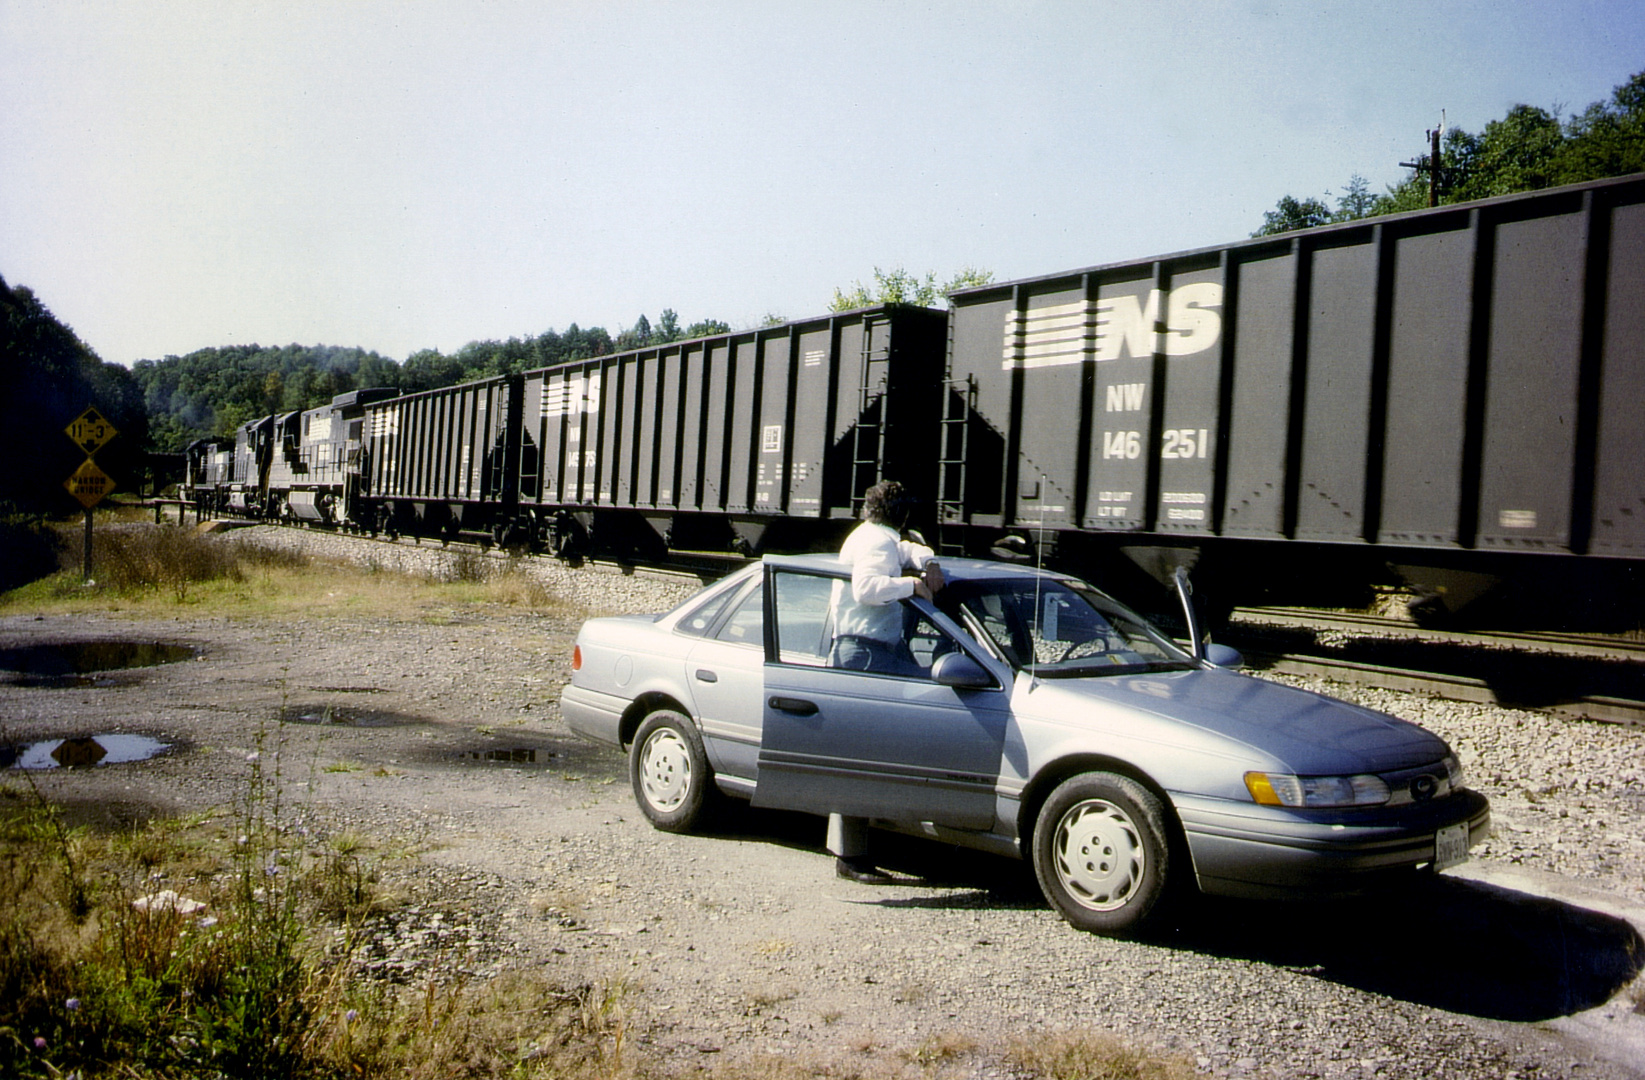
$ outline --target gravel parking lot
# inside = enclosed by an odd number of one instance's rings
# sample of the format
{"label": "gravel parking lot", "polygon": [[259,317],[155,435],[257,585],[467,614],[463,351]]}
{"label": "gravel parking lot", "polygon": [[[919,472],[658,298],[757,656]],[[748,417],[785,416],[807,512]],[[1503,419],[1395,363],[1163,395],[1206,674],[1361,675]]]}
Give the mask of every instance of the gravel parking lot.
{"label": "gravel parking lot", "polygon": [[[1049,911],[1024,864],[887,837],[886,860],[919,883],[878,889],[835,879],[819,818],[734,811],[711,836],[673,836],[651,830],[632,803],[620,755],[572,739],[555,709],[580,613],[662,609],[691,592],[687,584],[537,563],[530,570],[573,606],[548,614],[478,605],[413,620],[318,610],[300,620],[231,620],[191,611],[173,618],[0,617],[0,647],[87,639],[165,641],[195,646],[200,658],[71,689],[0,684],[0,721],[7,744],[110,731],[154,735],[173,750],[147,762],[37,773],[42,788],[89,816],[122,821],[230,802],[258,746],[276,751],[292,805],[317,828],[349,828],[419,856],[383,864],[407,900],[381,922],[359,960],[388,978],[412,980],[441,965],[481,974],[537,966],[569,981],[619,980],[630,995],[633,1041],[686,1067],[766,1053],[858,1069],[873,1061],[906,1061],[936,1038],[971,1040],[974,1076],[1010,1075],[989,1050],[1011,1038],[1089,1028],[1178,1052],[1213,1076],[1340,1077],[1645,1077],[1645,731],[1381,691],[1342,689],[1340,695],[1416,720],[1448,739],[1494,807],[1495,834],[1465,866],[1397,895],[1333,904],[1281,905],[1202,901],[1141,943],[1076,934]],[[415,574],[449,573],[449,552],[312,533],[256,528],[245,537]]]}

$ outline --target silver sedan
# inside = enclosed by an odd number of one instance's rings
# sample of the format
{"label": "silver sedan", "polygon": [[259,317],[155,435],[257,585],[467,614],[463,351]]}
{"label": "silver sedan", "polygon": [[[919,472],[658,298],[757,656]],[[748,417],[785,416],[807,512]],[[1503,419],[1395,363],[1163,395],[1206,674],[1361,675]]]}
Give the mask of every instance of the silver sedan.
{"label": "silver sedan", "polygon": [[1462,861],[1490,828],[1486,798],[1464,786],[1460,763],[1445,742],[1414,724],[1328,697],[1240,674],[1238,654],[1219,645],[1185,650],[1123,606],[1082,581],[1013,564],[944,559],[948,584],[934,601],[901,602],[901,636],[868,671],[848,665],[834,638],[835,617],[849,591],[849,568],[833,555],[768,558],[712,586],[667,615],[592,618],[579,633],[561,711],[573,732],[629,751],[630,778],[640,808],[658,829],[689,831],[720,796],[750,799],[754,806],[863,817],[878,827],[1030,860],[1045,897],[1075,927],[1110,934],[1133,933],[1175,887],[1246,898],[1341,894],[1417,869],[1440,870]]}

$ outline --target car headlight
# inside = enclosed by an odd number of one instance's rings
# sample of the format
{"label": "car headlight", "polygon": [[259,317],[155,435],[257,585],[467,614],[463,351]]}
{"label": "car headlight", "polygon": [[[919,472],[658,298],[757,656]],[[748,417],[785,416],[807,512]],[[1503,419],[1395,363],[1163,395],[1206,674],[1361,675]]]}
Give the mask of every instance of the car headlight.
{"label": "car headlight", "polygon": [[1391,793],[1387,783],[1377,776],[1368,774],[1348,776],[1299,776],[1251,771],[1244,775],[1245,784],[1253,799],[1263,805],[1309,808],[1323,808],[1382,805],[1389,800]]}
{"label": "car headlight", "polygon": [[1447,774],[1449,790],[1454,791],[1461,789],[1464,785],[1465,780],[1463,768],[1457,756],[1453,754],[1447,754],[1443,761]]}

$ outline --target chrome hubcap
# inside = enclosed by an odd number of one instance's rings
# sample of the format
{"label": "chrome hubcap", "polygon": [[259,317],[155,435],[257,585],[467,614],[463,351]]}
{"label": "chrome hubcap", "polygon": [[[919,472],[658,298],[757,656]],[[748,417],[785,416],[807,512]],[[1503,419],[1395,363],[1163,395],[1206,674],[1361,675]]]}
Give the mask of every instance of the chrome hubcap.
{"label": "chrome hubcap", "polygon": [[647,802],[659,812],[670,812],[678,808],[688,796],[692,779],[689,749],[678,732],[665,728],[652,733],[641,749],[640,767],[641,785]]}
{"label": "chrome hubcap", "polygon": [[1124,810],[1104,800],[1090,799],[1071,807],[1059,820],[1054,845],[1056,870],[1063,888],[1082,906],[1099,911],[1111,911],[1124,906],[1133,896],[1145,870],[1145,852],[1140,834]]}

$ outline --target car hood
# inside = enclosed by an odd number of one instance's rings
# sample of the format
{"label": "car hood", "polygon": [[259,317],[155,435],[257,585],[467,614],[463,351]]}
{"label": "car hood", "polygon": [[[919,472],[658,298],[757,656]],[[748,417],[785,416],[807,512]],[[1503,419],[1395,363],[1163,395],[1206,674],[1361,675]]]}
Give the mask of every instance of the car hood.
{"label": "car hood", "polygon": [[1155,674],[1043,680],[1035,690],[1033,712],[1066,720],[1097,706],[1100,713],[1139,713],[1236,742],[1278,759],[1288,770],[1301,775],[1323,775],[1389,771],[1431,763],[1444,755],[1448,749],[1442,739],[1409,722],[1323,695],[1224,670],[1206,669]]}

